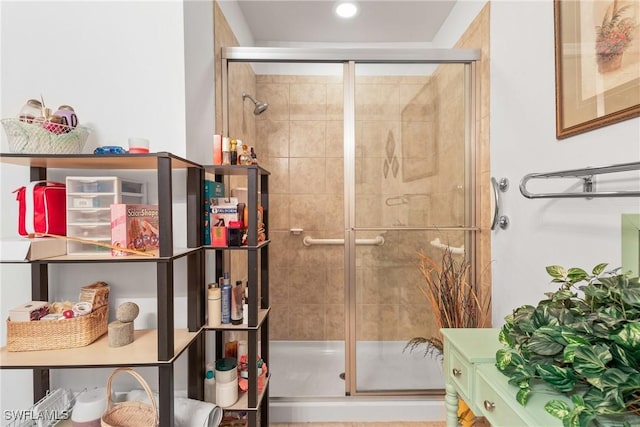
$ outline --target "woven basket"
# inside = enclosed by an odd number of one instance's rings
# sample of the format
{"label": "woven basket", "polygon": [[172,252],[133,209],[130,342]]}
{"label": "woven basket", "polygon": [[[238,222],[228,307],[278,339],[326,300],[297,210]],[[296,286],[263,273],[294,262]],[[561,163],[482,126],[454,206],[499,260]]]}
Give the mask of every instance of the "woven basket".
{"label": "woven basket", "polygon": [[18,322],[7,319],[7,350],[11,352],[72,348],[85,346],[93,342],[108,331],[108,304],[83,316],[63,320],[31,321],[22,321]]}
{"label": "woven basket", "polygon": [[40,124],[24,122],[18,119],[9,118],[1,121],[8,138],[9,150],[14,153],[35,154],[81,154],[89,134],[89,129],[83,126],[79,126],[74,128],[59,124],[52,123],[48,123],[49,131]]}
{"label": "woven basket", "polygon": [[[108,380],[106,388],[107,406],[105,411],[101,418],[101,427],[154,427],[158,425],[158,418],[157,405],[153,394],[148,385],[142,376],[132,369],[128,368],[118,368],[113,371]],[[117,403],[113,403],[111,389],[113,377],[121,372],[125,372],[133,376],[143,387],[148,397],[151,404],[135,401],[129,401]]]}

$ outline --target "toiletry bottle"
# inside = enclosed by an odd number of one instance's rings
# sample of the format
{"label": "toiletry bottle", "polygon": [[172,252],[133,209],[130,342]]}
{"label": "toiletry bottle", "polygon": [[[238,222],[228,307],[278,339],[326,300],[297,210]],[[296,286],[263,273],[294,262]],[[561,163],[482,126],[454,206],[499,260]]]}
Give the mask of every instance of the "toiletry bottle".
{"label": "toiletry bottle", "polygon": [[214,134],[213,139],[213,164],[216,165],[221,165],[222,163],[222,136],[219,134]]}
{"label": "toiletry bottle", "polygon": [[232,165],[236,165],[237,163],[237,143],[238,141],[234,139],[233,138],[230,142],[230,164]]}
{"label": "toiletry bottle", "polygon": [[257,165],[258,163],[257,156],[254,150],[254,147],[251,147],[250,150],[251,164]]}
{"label": "toiletry bottle", "polygon": [[224,275],[223,284],[221,290],[221,323],[226,324],[231,323],[231,297],[232,287],[230,283],[229,273],[225,271]]}
{"label": "toiletry bottle", "polygon": [[223,137],[222,140],[222,164],[225,165],[230,165],[230,139],[227,137]]}
{"label": "toiletry bottle", "polygon": [[210,284],[208,288],[208,303],[207,307],[208,311],[208,319],[207,326],[211,327],[215,327],[221,323],[221,289],[217,287],[213,284]]}
{"label": "toiletry bottle", "polygon": [[243,310],[243,321],[242,323],[246,325],[248,324],[248,283],[247,281],[247,285],[244,290],[244,298],[242,310]]}
{"label": "toiletry bottle", "polygon": [[232,291],[231,317],[231,324],[238,325],[242,324],[243,320],[242,306],[243,292],[242,281],[238,280],[240,281],[236,281],[236,285]]}
{"label": "toiletry bottle", "polygon": [[250,154],[248,150],[248,146],[243,144],[242,148],[242,152],[239,157],[238,160],[239,160],[239,164],[244,165],[251,165],[252,160]]}
{"label": "toiletry bottle", "polygon": [[206,367],[204,383],[204,401],[212,403],[216,403],[216,383],[214,371],[214,365],[211,363],[207,363]]}
{"label": "toiletry bottle", "polygon": [[242,140],[238,139],[237,141],[236,148],[236,163],[233,164],[241,164],[240,161],[240,156],[242,153],[242,146],[243,148]]}

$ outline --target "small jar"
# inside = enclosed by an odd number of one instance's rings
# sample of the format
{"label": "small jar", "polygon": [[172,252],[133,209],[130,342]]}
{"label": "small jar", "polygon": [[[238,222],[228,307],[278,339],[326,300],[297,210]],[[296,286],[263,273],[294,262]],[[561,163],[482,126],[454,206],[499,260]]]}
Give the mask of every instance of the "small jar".
{"label": "small jar", "polygon": [[243,144],[242,149],[243,150],[238,159],[238,163],[242,165],[251,165],[252,163],[252,159],[248,150],[248,146]]}
{"label": "small jar", "polygon": [[42,104],[39,100],[33,99],[29,99],[24,105],[21,109],[19,113],[19,120],[25,122],[29,123],[38,122],[43,122],[44,120]]}
{"label": "small jar", "polygon": [[[58,107],[58,110],[53,114],[62,118],[62,124],[71,128],[75,128],[78,124],[78,119],[76,114],[74,110],[71,106],[66,105],[62,105]],[[67,129],[68,132],[71,129]]]}

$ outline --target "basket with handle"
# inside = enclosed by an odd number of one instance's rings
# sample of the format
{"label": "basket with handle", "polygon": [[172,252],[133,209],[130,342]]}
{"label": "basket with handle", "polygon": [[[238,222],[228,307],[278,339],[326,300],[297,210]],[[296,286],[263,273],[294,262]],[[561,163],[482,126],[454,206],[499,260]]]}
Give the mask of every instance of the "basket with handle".
{"label": "basket with handle", "polygon": [[10,151],[14,153],[35,154],[80,154],[90,133],[89,128],[83,126],[71,127],[60,124],[52,123],[45,123],[48,129],[39,123],[30,123],[12,118],[8,118],[1,121],[5,131]]}
{"label": "basket with handle", "polygon": [[[109,377],[106,388],[107,406],[105,411],[101,418],[101,427],[154,427],[158,425],[158,416],[157,405],[153,394],[143,377],[139,375],[136,371],[130,368],[116,368]],[[130,401],[115,403],[113,402],[111,388],[113,379],[117,374],[122,372],[127,373],[133,376],[143,387],[151,403],[149,404],[137,401]]]}

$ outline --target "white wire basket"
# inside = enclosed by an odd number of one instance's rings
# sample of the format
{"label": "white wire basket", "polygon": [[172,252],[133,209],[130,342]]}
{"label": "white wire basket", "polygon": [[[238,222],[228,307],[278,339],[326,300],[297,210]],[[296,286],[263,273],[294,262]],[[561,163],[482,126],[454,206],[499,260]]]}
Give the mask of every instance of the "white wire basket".
{"label": "white wire basket", "polygon": [[81,154],[90,132],[88,128],[82,126],[72,127],[60,124],[48,122],[42,123],[28,123],[15,118],[1,119],[1,121],[8,139],[9,150],[14,153],[35,154]]}

